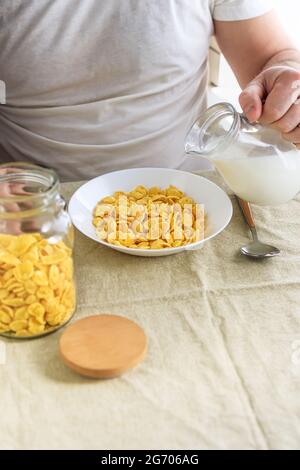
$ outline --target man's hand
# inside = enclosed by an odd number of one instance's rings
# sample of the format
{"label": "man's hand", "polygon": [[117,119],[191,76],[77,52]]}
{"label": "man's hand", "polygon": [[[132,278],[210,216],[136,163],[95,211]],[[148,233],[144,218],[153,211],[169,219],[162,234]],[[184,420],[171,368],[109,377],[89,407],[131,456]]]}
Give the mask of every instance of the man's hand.
{"label": "man's hand", "polygon": [[240,96],[240,103],[243,110],[250,122],[258,121],[265,125],[269,125],[282,133],[283,138],[295,144],[300,150],[300,71],[291,67],[278,65],[267,68],[260,73],[257,77],[248,84]]}
{"label": "man's hand", "polygon": [[220,47],[224,55],[230,64],[241,86],[244,90],[240,97],[241,106],[250,121],[259,120],[262,124],[269,125],[279,130],[285,139],[294,143],[300,148],[300,92],[300,54],[284,30],[277,16],[273,11],[262,16],[248,20],[227,22],[223,21],[215,21],[215,34]]}

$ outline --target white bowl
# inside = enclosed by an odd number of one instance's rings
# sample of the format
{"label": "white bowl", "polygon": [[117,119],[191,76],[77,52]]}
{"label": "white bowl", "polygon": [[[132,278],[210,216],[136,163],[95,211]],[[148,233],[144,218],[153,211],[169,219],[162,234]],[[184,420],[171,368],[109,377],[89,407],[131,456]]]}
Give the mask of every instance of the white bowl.
{"label": "white bowl", "polygon": [[[117,171],[94,178],[83,185],[74,193],[69,204],[69,213],[73,223],[80,232],[97,242],[112,249],[132,255],[149,257],[170,255],[188,250],[200,249],[205,242],[213,238],[223,231],[230,222],[232,215],[232,204],[226,193],[215,184],[203,177],[190,173],[176,170],[161,168],[140,168]],[[123,247],[110,244],[97,238],[92,222],[93,210],[99,200],[117,191],[130,191],[140,184],[147,187],[156,186],[163,188],[174,185],[191,197],[198,203],[203,204],[207,216],[208,226],[203,240],[187,246],[154,250],[146,250]]]}

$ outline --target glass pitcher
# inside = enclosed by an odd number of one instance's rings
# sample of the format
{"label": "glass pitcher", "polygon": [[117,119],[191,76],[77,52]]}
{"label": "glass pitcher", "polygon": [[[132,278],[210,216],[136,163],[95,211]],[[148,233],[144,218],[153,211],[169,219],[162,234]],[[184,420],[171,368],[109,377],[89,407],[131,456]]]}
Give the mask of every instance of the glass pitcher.
{"label": "glass pitcher", "polygon": [[252,124],[229,103],[220,103],[211,107],[195,122],[187,136],[185,143],[185,149],[188,154],[198,154],[209,159],[220,173],[231,190],[241,198],[249,202],[260,205],[276,205],[285,203],[293,199],[300,190],[300,153],[294,145],[284,140],[279,132],[256,123]]}
{"label": "glass pitcher", "polygon": [[0,164],[0,334],[20,338],[41,336],[56,330],[69,321],[75,310],[75,285],[73,275],[73,230],[68,213],[65,208],[65,202],[60,195],[58,177],[53,171],[25,163]]}

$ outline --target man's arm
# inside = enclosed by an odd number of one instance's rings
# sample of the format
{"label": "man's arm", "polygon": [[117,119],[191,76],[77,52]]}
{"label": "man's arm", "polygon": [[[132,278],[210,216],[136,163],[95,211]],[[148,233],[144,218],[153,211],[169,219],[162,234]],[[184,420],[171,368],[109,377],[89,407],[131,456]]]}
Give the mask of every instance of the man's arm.
{"label": "man's arm", "polygon": [[221,50],[231,66],[241,86],[244,90],[240,97],[240,103],[249,120],[254,121],[258,120],[281,131],[286,139],[297,144],[300,149],[300,99],[300,52],[296,49],[286,33],[275,13],[272,12],[257,18],[243,21],[215,21],[215,34]]}

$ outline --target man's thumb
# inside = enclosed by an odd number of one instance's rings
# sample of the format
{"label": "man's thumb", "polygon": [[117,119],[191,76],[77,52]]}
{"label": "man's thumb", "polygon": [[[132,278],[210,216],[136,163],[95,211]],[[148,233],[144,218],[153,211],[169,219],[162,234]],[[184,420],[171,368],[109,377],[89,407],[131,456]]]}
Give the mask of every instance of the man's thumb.
{"label": "man's thumb", "polygon": [[262,114],[263,108],[263,100],[265,93],[264,87],[262,83],[258,80],[250,82],[246,87],[240,95],[239,100],[241,106],[245,115],[250,122],[255,122],[259,120]]}

